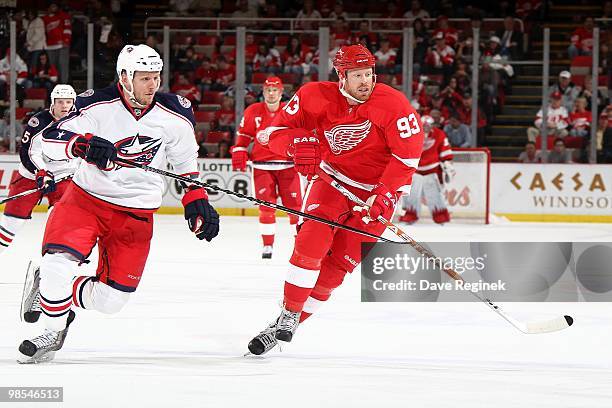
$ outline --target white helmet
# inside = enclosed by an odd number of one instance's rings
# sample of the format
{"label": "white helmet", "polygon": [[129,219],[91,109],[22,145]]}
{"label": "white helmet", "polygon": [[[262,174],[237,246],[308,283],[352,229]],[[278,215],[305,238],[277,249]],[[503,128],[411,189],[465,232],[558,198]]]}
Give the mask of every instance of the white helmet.
{"label": "white helmet", "polygon": [[77,95],[75,91],[71,85],[65,84],[57,84],[53,89],[50,96],[51,100],[51,104],[53,105],[56,99],[71,99],[75,100]]}
{"label": "white helmet", "polygon": [[[144,44],[136,45],[127,45],[123,47],[117,59],[116,70],[120,83],[125,93],[129,96],[131,101],[137,104],[141,105],[135,98],[133,94],[133,85],[132,81],[136,71],[155,72],[161,72],[163,68],[163,61],[158,53],[152,48]],[[121,80],[121,75],[124,71],[126,74],[131,90],[126,89]]]}
{"label": "white helmet", "polygon": [[434,117],[428,116],[430,115],[425,115],[421,117],[421,121],[423,125],[424,131],[427,135],[430,132],[435,122],[433,118]]}

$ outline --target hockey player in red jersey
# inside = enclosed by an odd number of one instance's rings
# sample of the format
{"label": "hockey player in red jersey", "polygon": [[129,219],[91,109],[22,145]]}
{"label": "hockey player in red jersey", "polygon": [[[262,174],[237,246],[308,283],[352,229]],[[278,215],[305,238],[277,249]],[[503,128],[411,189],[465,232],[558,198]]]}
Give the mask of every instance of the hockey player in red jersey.
{"label": "hockey player in red jersey", "polygon": [[[258,133],[268,127],[284,105],[280,103],[284,86],[279,77],[268,77],[263,86],[264,102],[254,103],[246,109],[237,132],[236,143],[232,148],[232,165],[234,170],[245,171],[249,158],[248,147],[253,141],[253,148],[250,154],[253,168],[253,185],[256,198],[267,201],[276,203],[279,195],[284,206],[298,210],[301,206],[302,195],[299,176],[293,168],[293,161],[285,155],[280,155],[273,152],[259,142]],[[276,223],[275,210],[264,206],[259,206],[259,222],[263,243],[262,259],[270,259],[272,255]],[[296,216],[289,215],[290,224],[295,226],[298,220]]]}
{"label": "hockey player in red jersey", "polygon": [[[374,67],[375,59],[363,45],[343,46],[336,54],[333,64],[340,82],[310,82],[300,88],[259,140],[266,143],[272,151],[293,156],[296,170],[309,179],[302,208],[309,214],[358,228],[380,236],[386,227],[374,220],[379,216],[391,218],[400,193],[408,191],[421,154],[423,135],[419,116],[404,95],[387,85],[375,83]],[[252,354],[262,354],[273,348],[278,340],[290,342],[299,324],[310,316],[342,282],[347,272],[351,272],[361,261],[361,243],[372,240],[310,220],[305,220],[299,228],[285,281],[283,306],[280,316],[249,343],[248,348]],[[323,171],[369,204],[367,208],[359,208],[325,181],[316,175]]]}
{"label": "hockey player in red jersey", "polygon": [[[43,334],[21,343],[19,361],[25,363],[49,361],[62,346],[69,326],[75,316],[73,308],[90,309],[105,313],[115,313],[121,310],[139,284],[148,255],[153,231],[153,213],[161,205],[165,182],[159,175],[115,163],[114,159],[119,158],[163,169],[168,161],[177,173],[198,178],[197,151],[194,130],[195,122],[190,102],[179,95],[158,92],[163,63],[158,53],[146,45],[126,45],[119,55],[117,62],[118,83],[102,89],[86,91],[76,99],[76,111],[43,132],[43,152],[52,160],[65,160],[79,157],[86,161],[76,171],[73,181],[49,217],[43,240],[43,256],[38,274],[27,280],[22,305],[22,315],[40,312],[45,328]],[[208,201],[205,190],[194,184],[182,184],[185,192],[182,200],[189,229],[200,239],[212,240],[219,232],[219,216]],[[96,276],[80,276],[76,268],[84,263],[97,243],[99,260]]]}
{"label": "hockey player in red jersey", "polygon": [[423,128],[426,136],[424,140],[422,155],[416,173],[413,177],[412,187],[409,195],[405,195],[402,200],[402,207],[406,212],[398,219],[403,222],[412,223],[418,220],[421,202],[423,195],[431,212],[434,222],[440,224],[450,222],[450,217],[443,194],[442,182],[449,183],[455,173],[452,163],[453,156],[451,147],[444,131],[434,126],[434,119],[429,116],[422,116]]}
{"label": "hockey player in red jersey", "polygon": [[[19,151],[20,161],[18,171],[12,178],[9,189],[9,196],[13,196],[29,190],[39,189],[39,191],[8,202],[5,207],[3,215],[0,219],[0,254],[9,247],[20,229],[31,216],[34,207],[46,196],[50,207],[58,202],[69,183],[66,178],[72,176],[78,165],[78,160],[49,161],[43,153],[42,148],[42,131],[67,115],[73,110],[76,94],[72,86],[64,84],[57,84],[51,92],[51,104],[49,109],[41,111],[30,118],[23,133]],[[65,179],[60,181],[56,183],[57,179]]]}

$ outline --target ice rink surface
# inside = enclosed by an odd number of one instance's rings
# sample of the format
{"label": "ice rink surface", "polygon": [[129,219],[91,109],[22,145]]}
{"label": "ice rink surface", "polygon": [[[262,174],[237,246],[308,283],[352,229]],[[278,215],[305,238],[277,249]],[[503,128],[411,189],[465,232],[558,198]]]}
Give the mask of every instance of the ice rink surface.
{"label": "ice rink surface", "polygon": [[[563,332],[540,335],[522,335],[480,303],[360,303],[359,275],[349,277],[319,314],[300,327],[292,343],[264,358],[242,358],[249,340],[278,314],[286,265],[293,244],[286,217],[279,222],[274,258],[269,262],[260,260],[260,240],[255,217],[222,217],[222,234],[211,244],[194,239],[181,216],[157,215],[152,251],[140,286],[124,310],[113,317],[79,309],[64,346],[51,364],[19,365],[15,362],[18,344],[43,329],[20,322],[18,315],[22,284],[28,260],[38,254],[46,216],[37,214],[18,236],[12,248],[0,258],[0,386],[64,386],[64,403],[4,404],[0,406],[122,407],[418,407],[490,407],[604,408],[612,406],[612,303],[506,303],[505,311],[518,318],[529,320],[571,314],[576,324]],[[414,238],[424,241],[504,240],[511,241],[612,241],[612,225],[584,224],[505,224],[438,227],[430,224],[406,228]],[[94,271],[95,262],[83,267],[85,275]]]}

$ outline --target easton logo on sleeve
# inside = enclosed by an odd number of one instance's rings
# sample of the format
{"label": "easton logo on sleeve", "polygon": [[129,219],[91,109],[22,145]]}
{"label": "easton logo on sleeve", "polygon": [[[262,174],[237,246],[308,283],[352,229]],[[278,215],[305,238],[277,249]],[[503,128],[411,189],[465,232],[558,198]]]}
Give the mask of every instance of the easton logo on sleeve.
{"label": "easton logo on sleeve", "polygon": [[352,149],[360,143],[369,133],[372,125],[370,121],[366,120],[365,122],[358,124],[348,124],[338,125],[329,130],[324,132],[333,153],[335,154],[339,154],[343,151],[347,151]]}

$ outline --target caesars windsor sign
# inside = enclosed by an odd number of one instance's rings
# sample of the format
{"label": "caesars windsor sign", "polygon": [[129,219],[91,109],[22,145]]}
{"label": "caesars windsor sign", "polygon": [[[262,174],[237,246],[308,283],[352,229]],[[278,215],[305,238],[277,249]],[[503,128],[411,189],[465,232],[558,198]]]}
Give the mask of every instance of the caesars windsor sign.
{"label": "caesars windsor sign", "polygon": [[492,166],[491,204],[495,213],[506,214],[528,214],[590,216],[610,216],[612,212],[612,165],[593,165],[571,164],[560,165],[550,164],[507,164],[499,163]]}

